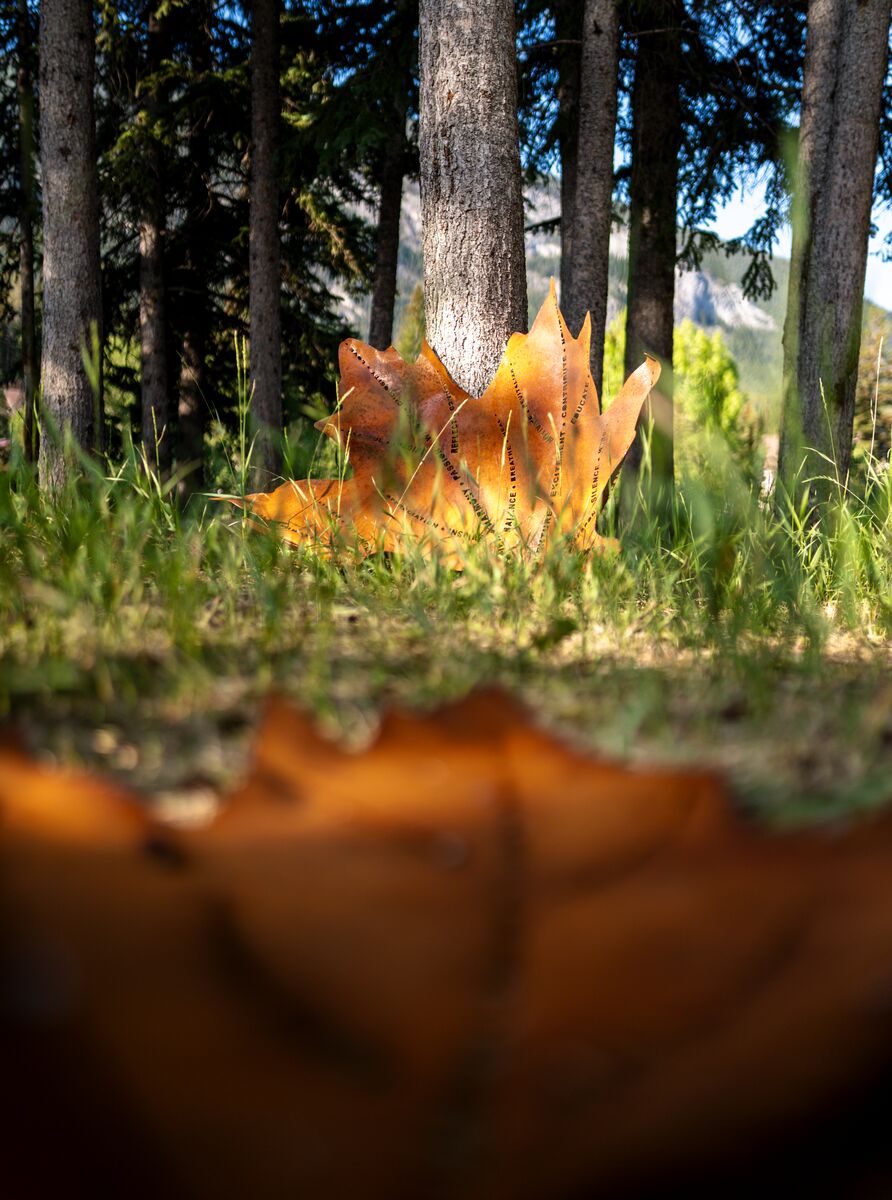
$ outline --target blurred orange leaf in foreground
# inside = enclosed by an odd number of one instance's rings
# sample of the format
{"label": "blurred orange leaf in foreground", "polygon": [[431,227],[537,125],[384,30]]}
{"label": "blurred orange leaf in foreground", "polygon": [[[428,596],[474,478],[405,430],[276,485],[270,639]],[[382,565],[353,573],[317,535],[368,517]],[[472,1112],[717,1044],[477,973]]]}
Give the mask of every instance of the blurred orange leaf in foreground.
{"label": "blurred orange leaf in foreground", "polygon": [[[3,1065],[2,1176],[5,1197],[387,1197],[550,1198],[587,1195],[666,1194],[696,1179],[719,1179],[722,1196],[737,1172],[774,1155],[756,1194],[773,1194],[782,1157],[820,1119],[833,1120],[892,1063],[892,824],[886,819],[845,832],[777,836],[737,820],[718,778],[697,772],[640,770],[593,761],[538,730],[508,696],[484,693],[430,715],[390,714],[371,748],[354,755],[329,744],[283,700],[269,704],[247,780],[208,825],[190,831],[159,825],[132,796],[89,776],[46,770],[9,745],[0,751],[0,1059]],[[838,1123],[808,1151],[812,1168],[829,1172],[842,1127]]]}
{"label": "blurred orange leaf in foreground", "polygon": [[604,546],[595,528],[606,486],[632,444],[640,411],[660,375],[659,363],[650,358],[635,371],[603,415],[590,369],[590,322],[588,315],[578,338],[573,337],[560,314],[553,283],[529,334],[512,335],[495,377],[481,398],[471,397],[456,384],[427,342],[415,363],[406,363],[393,347],[383,352],[350,338],[340,346],[340,404],[336,413],[316,426],[341,446],[352,470],[352,478],[290,481],[273,491],[231,501],[279,527],[287,541],[330,547],[335,540],[358,540],[363,550],[397,550],[407,536],[441,552],[447,561],[459,566],[468,544],[483,535],[499,547],[538,552],[553,534],[571,535],[582,549]]}

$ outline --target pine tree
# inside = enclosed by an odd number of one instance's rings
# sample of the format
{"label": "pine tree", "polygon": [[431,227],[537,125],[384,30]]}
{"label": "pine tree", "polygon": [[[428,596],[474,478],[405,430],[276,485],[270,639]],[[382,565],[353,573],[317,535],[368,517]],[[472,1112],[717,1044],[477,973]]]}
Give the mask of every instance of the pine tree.
{"label": "pine tree", "polygon": [[20,195],[19,210],[21,321],[21,357],[23,388],[23,443],[26,459],[36,462],[38,445],[35,411],[38,379],[38,364],[35,316],[35,258],[34,235],[35,215],[34,126],[33,49],[35,41],[33,26],[27,0],[18,0],[16,28],[18,115],[20,171],[19,179]]}
{"label": "pine tree", "polygon": [[518,137],[514,11],[510,0],[422,0],[420,26],[420,143],[425,302],[428,338],[455,380],[473,394],[481,394],[493,376],[510,334],[526,328],[527,311],[521,176]]}
{"label": "pine tree", "polygon": [[617,0],[586,0],[583,27],[578,124],[578,162],[575,174],[575,196],[570,216],[572,228],[567,294],[562,294],[563,312],[573,333],[578,332],[587,311],[591,313],[591,368],[596,387],[601,388],[607,306],[609,255],[613,208],[613,163],[616,126],[618,82],[619,11]]}
{"label": "pine tree", "polygon": [[68,465],[61,437],[70,434],[85,450],[100,450],[102,445],[101,391],[94,391],[82,358],[92,347],[92,331],[101,329],[99,229],[93,101],[94,35],[90,0],[43,0],[40,22],[40,149],[43,189],[43,338],[41,370],[42,412],[46,417],[41,433],[39,463],[40,485],[55,491],[64,482]]}
{"label": "pine tree", "polygon": [[[181,440],[175,403],[160,450],[173,454],[178,475],[200,459],[206,471],[227,471],[225,454],[214,459],[208,438],[227,440],[239,426],[235,339],[247,338],[250,325],[250,18],[241,6],[210,6],[205,69],[195,70],[197,28],[192,0],[177,0],[157,6],[150,0],[111,4],[102,0],[99,51],[98,124],[102,174],[103,274],[106,324],[121,351],[107,361],[115,437],[139,430],[140,373],[130,349],[141,341],[140,314],[150,296],[140,286],[141,261],[139,232],[155,192],[159,208],[164,339],[173,380],[165,392],[170,399],[194,381],[185,369],[200,333],[205,350],[194,358],[200,385],[193,389],[200,425],[193,439]],[[350,332],[337,314],[334,284],[357,289],[369,280],[368,227],[348,206],[361,198],[350,153],[324,153],[326,116],[338,89],[335,64],[319,34],[317,15],[289,7],[280,14],[279,47],[282,115],[277,161],[281,266],[276,287],[288,356],[283,362],[282,394],[286,421],[305,420],[303,409],[330,403],[336,370],[338,342]],[[148,14],[160,11],[163,49],[157,70],[150,70]],[[183,152],[195,136],[205,139],[207,170],[196,170],[196,156]],[[206,481],[230,485],[229,478],[208,475]],[[158,172],[147,165],[155,152],[160,159]]]}
{"label": "pine tree", "polygon": [[[561,257],[560,298],[565,317],[574,325],[578,325],[575,308],[568,317],[568,309],[572,307],[574,250],[579,152],[580,99],[583,50],[584,4],[577,0],[569,0],[564,4],[556,4],[554,14],[557,49],[557,96],[558,102],[557,137],[559,151],[561,190]],[[587,88],[594,82],[589,77]],[[612,176],[612,151],[611,147],[611,180]]]}
{"label": "pine tree", "polygon": [[[678,162],[682,136],[681,85],[682,29],[685,16],[682,0],[650,0],[637,15],[635,68],[632,96],[632,145],[629,228],[629,274],[625,358],[626,375],[630,374],[648,353],[658,358],[663,368],[659,385],[650,397],[648,410],[654,421],[651,445],[651,467],[653,478],[670,482],[673,477],[672,375],[678,186]],[[640,462],[641,442],[634,443],[629,459],[632,466]]]}
{"label": "pine tree", "polygon": [[179,349],[180,364],[177,433],[177,458],[184,471],[180,484],[181,493],[186,496],[204,486],[204,435],[214,403],[206,371],[209,348],[211,307],[208,227],[217,203],[211,180],[212,165],[209,124],[211,120],[209,90],[212,83],[212,17],[210,0],[196,0],[189,30],[190,80],[194,98],[194,107],[186,135],[187,183],[183,238],[185,253],[181,266],[179,282],[183,316],[182,339]]}
{"label": "pine tree", "polygon": [[139,225],[139,312],[140,346],[141,435],[147,462],[163,475],[169,473],[172,457],[170,383],[167,350],[168,335],[164,251],[166,212],[163,153],[158,128],[162,95],[159,76],[168,46],[165,18],[156,11],[153,0],[149,0],[146,22],[145,78],[141,88],[143,106],[137,117],[144,144]]}
{"label": "pine tree", "polygon": [[417,172],[417,146],[413,137],[417,123],[418,92],[417,71],[418,0],[373,0],[345,9],[341,4],[324,4],[320,28],[321,40],[338,66],[337,81],[319,128],[323,167],[333,168],[335,156],[347,156],[365,192],[364,201],[375,210],[374,249],[368,342],[382,349],[390,344],[393,332],[403,185],[405,177]]}
{"label": "pine tree", "polygon": [[268,487],[270,476],[278,474],[282,465],[278,442],[282,427],[281,317],[280,313],[281,263],[279,224],[280,203],[277,153],[280,115],[279,19],[278,0],[252,0],[251,95],[252,120],[249,247],[250,261],[250,376],[252,417],[257,436],[253,451],[257,488]]}
{"label": "pine tree", "polygon": [[386,75],[390,86],[383,87],[380,117],[384,134],[382,146],[373,157],[373,175],[378,195],[376,245],[368,342],[379,348],[386,348],[391,342],[395,302],[403,184],[405,175],[413,167],[413,158],[407,138],[407,122],[411,108],[417,103],[417,87],[415,77],[417,70],[416,32],[418,21],[418,0],[408,0],[395,6],[387,26],[382,33],[383,45],[374,75],[379,78]]}
{"label": "pine tree", "polygon": [[789,490],[810,482],[816,496],[827,493],[829,476],[845,477],[850,461],[867,252],[892,4],[889,0],[867,0],[853,5],[841,0],[810,0],[803,84],[790,288],[784,335],[784,410],[779,471]]}

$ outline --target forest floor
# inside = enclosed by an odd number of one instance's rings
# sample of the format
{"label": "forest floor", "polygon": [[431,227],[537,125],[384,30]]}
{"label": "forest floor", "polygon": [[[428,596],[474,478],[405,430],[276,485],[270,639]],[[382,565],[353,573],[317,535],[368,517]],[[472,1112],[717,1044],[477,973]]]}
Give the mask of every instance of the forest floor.
{"label": "forest floor", "polygon": [[[3,474],[0,485],[0,723],[14,724],[32,752],[46,761],[83,766],[123,781],[169,811],[201,811],[244,772],[265,696],[280,691],[315,716],[324,731],[357,748],[372,738],[380,712],[389,705],[430,708],[479,686],[497,684],[520,696],[542,723],[582,748],[627,761],[710,765],[726,773],[741,804],[773,823],[834,819],[892,800],[892,648],[888,636],[888,542],[865,525],[767,554],[769,535],[752,522],[713,523],[711,532],[655,545],[653,530],[631,534],[619,558],[603,560],[560,551],[541,563],[507,563],[481,551],[457,574],[420,552],[398,559],[348,557],[333,563],[250,528],[228,508],[212,504],[185,518],[158,496],[121,481],[88,486],[53,508]],[[876,543],[872,557],[863,556],[868,534]]]}
{"label": "forest floor", "polygon": [[717,768],[729,778],[742,805],[777,823],[830,819],[892,801],[892,654],[846,641],[809,660],[766,654],[749,671],[729,670],[722,657],[645,644],[620,652],[578,644],[514,650],[461,625],[449,624],[432,637],[408,623],[383,619],[367,611],[346,610],[306,636],[258,655],[253,639],[207,638],[185,665],[173,648],[133,646],[110,652],[86,636],[71,658],[29,662],[19,653],[3,659],[10,711],[29,749],[44,761],[83,766],[118,779],[171,809],[212,805],[215,793],[231,788],[246,768],[253,733],[270,690],[284,694],[315,715],[323,730],[357,748],[372,738],[380,711],[389,706],[429,708],[478,686],[498,683],[520,696],[543,724],[576,745],[607,756],[640,763],[684,763]]}

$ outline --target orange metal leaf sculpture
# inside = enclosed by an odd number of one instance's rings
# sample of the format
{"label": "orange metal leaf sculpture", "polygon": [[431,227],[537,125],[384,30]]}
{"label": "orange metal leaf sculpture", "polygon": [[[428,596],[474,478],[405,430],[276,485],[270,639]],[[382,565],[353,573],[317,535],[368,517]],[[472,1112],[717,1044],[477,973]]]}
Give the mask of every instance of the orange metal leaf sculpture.
{"label": "orange metal leaf sculpture", "polygon": [[583,549],[604,544],[595,528],[605,488],[631,445],[642,406],[660,375],[659,364],[650,357],[631,377],[603,415],[590,371],[590,318],[574,339],[560,314],[553,283],[529,334],[513,334],[494,379],[481,398],[471,397],[454,383],[435,353],[425,342],[416,363],[406,363],[393,347],[383,352],[351,339],[340,348],[340,406],[336,414],[316,425],[345,448],[353,474],[350,479],[288,482],[271,493],[249,495],[243,504],[252,514],[280,525],[286,540],[330,545],[334,538],[355,536],[366,549],[396,550],[407,533],[459,564],[466,544],[484,534],[499,547],[538,551],[553,534],[572,535]]}
{"label": "orange metal leaf sculpture", "polygon": [[[537,730],[506,696],[491,692],[429,716],[391,715],[371,749],[357,756],[339,751],[282,701],[270,705],[248,779],[211,825],[188,833],[154,825],[132,798],[90,777],[46,772],[14,750],[0,750],[0,1048],[5,1112],[1,1124],[3,1193],[13,1200],[104,1195],[229,1198],[442,1196],[499,1200],[653,1194],[712,1178],[708,1195],[729,1195],[737,1171],[771,1160],[770,1173],[737,1195],[775,1195],[786,1153],[820,1116],[831,1117],[892,1066],[892,826],[888,819],[837,835],[770,836],[737,822],[718,779],[693,772],[631,770],[583,758]],[[804,1160],[826,1185],[842,1135],[839,1120]],[[804,1172],[795,1178],[799,1194],[814,1194]]]}

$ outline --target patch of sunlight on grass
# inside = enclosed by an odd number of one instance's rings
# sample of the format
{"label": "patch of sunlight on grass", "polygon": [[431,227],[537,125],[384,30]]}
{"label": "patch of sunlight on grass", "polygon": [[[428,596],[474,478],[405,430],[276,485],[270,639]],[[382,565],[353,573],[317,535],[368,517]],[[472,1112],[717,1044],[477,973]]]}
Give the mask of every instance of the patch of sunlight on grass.
{"label": "patch of sunlight on grass", "polygon": [[580,554],[569,545],[557,546],[543,559],[499,556],[484,539],[469,548],[463,571],[452,571],[419,546],[390,557],[345,551],[328,561],[248,525],[240,513],[194,499],[183,511],[132,454],[110,475],[90,464],[55,502],[45,499],[22,463],[0,472],[0,719],[13,718],[36,753],[102,770],[162,797],[231,784],[242,770],[263,697],[276,688],[315,714],[324,729],[357,745],[371,737],[382,705],[430,706],[493,681],[516,691],[551,726],[591,750],[641,761],[682,761],[718,766],[728,773],[742,802],[778,822],[834,816],[892,798],[892,693],[888,636],[892,614],[892,508],[888,472],[854,495],[840,493],[817,524],[794,506],[768,504],[755,481],[722,464],[710,475],[682,481],[671,500],[612,492],[601,531],[622,538],[619,557]]}

